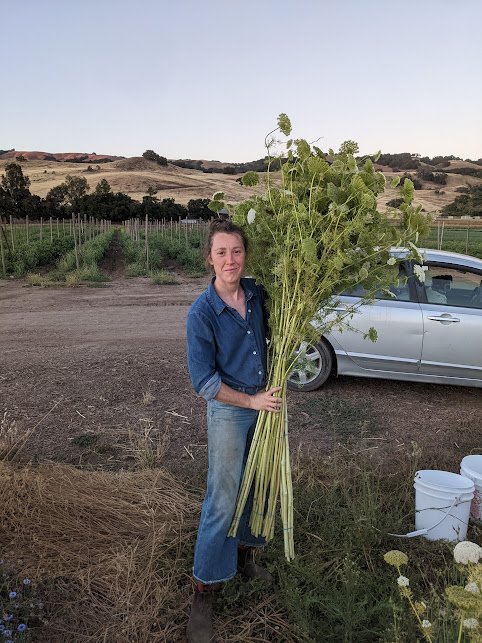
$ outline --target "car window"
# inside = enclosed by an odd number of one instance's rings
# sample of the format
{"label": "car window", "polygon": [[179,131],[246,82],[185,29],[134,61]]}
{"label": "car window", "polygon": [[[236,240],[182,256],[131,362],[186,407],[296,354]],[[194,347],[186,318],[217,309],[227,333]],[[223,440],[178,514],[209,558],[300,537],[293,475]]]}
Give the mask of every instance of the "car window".
{"label": "car window", "polygon": [[[405,301],[410,301],[410,296],[408,280],[404,265],[400,264],[398,267],[398,275],[394,284],[389,289],[391,295],[382,291],[375,292],[375,298],[378,299]],[[367,294],[363,284],[359,284],[354,288],[341,294],[345,296],[362,297]]]}
{"label": "car window", "polygon": [[458,306],[482,309],[482,275],[466,270],[429,265],[431,266],[426,266],[424,287],[428,303],[441,305]]}

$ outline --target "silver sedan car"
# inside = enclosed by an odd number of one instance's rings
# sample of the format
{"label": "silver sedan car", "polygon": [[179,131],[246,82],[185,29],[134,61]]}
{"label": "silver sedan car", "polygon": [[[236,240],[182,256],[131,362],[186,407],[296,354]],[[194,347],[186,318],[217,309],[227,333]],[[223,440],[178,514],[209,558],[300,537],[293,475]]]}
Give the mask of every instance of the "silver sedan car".
{"label": "silver sedan car", "polygon": [[[482,260],[461,254],[431,249],[422,249],[424,281],[415,275],[413,262],[404,260],[403,251],[393,251],[399,262],[400,277],[398,284],[391,288],[393,297],[379,298],[370,303],[361,303],[362,287],[338,298],[337,307],[329,311],[341,315],[348,310],[356,310],[347,329],[333,329],[313,345],[303,345],[300,349],[304,356],[288,380],[288,387],[295,390],[312,391],[322,386],[331,374],[482,387]],[[377,341],[373,342],[364,337],[372,326],[377,332]],[[415,266],[415,272],[421,270]]]}

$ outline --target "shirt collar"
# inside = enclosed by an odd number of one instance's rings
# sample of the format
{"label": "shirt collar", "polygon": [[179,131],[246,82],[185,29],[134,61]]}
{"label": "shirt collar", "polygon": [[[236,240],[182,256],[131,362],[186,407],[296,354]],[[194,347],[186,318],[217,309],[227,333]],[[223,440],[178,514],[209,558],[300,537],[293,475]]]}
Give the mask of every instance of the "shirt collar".
{"label": "shirt collar", "polygon": [[[214,286],[215,277],[213,277],[208,287],[207,296],[217,315],[220,315],[227,306],[225,302],[220,298],[215,289]],[[247,281],[242,277],[240,283],[245,293],[246,303],[252,298],[254,294],[246,282]]]}

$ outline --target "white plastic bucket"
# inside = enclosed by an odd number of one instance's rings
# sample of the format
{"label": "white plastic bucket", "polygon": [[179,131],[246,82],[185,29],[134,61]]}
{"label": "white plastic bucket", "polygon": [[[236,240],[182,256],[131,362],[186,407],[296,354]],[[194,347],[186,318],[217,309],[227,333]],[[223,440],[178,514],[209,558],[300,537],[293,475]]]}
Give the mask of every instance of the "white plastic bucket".
{"label": "white plastic bucket", "polygon": [[475,488],[474,497],[471,504],[470,515],[473,520],[482,524],[482,455],[468,455],[462,459],[460,471],[462,475],[470,479],[474,482]]}
{"label": "white plastic bucket", "polygon": [[473,481],[465,476],[445,471],[431,470],[416,471],[414,481],[416,508],[415,526],[417,530],[427,530],[425,537],[429,540],[463,541],[466,536],[469,518],[471,502],[473,498],[475,486]]}

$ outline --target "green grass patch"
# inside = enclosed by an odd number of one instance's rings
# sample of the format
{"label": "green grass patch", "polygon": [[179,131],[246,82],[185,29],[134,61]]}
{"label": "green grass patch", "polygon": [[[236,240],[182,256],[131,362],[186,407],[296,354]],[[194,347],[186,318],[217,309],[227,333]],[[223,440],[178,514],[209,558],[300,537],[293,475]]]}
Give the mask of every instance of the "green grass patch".
{"label": "green grass patch", "polygon": [[[396,580],[398,573],[384,561],[383,556],[389,550],[400,549],[408,555],[409,563],[402,571],[409,579],[415,600],[423,600],[427,606],[424,617],[432,623],[437,635],[434,641],[447,643],[457,640],[458,624],[455,613],[444,597],[444,588],[450,584],[463,584],[464,576],[453,563],[453,544],[428,541],[424,538],[402,539],[391,537],[390,533],[406,533],[413,529],[415,519],[413,480],[415,469],[411,461],[399,462],[389,472],[373,459],[361,452],[367,443],[359,440],[353,455],[344,450],[327,459],[302,460],[294,470],[295,545],[296,557],[291,563],[285,562],[281,521],[277,526],[275,538],[258,560],[275,575],[277,586],[271,593],[273,599],[269,613],[281,615],[284,624],[276,634],[275,641],[332,642],[346,641],[370,643],[374,641],[408,643],[423,639],[406,601],[400,597]],[[243,621],[239,614],[242,609],[246,618],[255,613],[266,596],[266,588],[254,583],[242,583],[237,580],[225,586],[220,611],[223,621]],[[471,527],[468,536],[477,542],[481,534],[480,529]]]}
{"label": "green grass patch", "polygon": [[92,447],[98,443],[99,437],[98,435],[90,433],[86,434],[82,434],[77,436],[73,438],[72,443],[76,446],[83,448],[88,448]]}
{"label": "green grass patch", "polygon": [[328,393],[321,393],[320,395],[312,396],[308,395],[303,398],[303,402],[297,409],[308,416],[308,422],[311,428],[318,428],[339,440],[356,439],[379,435],[383,429],[371,404],[366,402],[353,402]]}
{"label": "green grass patch", "polygon": [[177,284],[179,283],[177,279],[173,274],[166,270],[162,269],[151,273],[152,283],[155,285],[160,285]]}
{"label": "green grass patch", "polygon": [[125,272],[125,276],[128,278],[137,277],[143,277],[148,275],[148,271],[144,263],[139,262],[135,262],[127,265]]}

